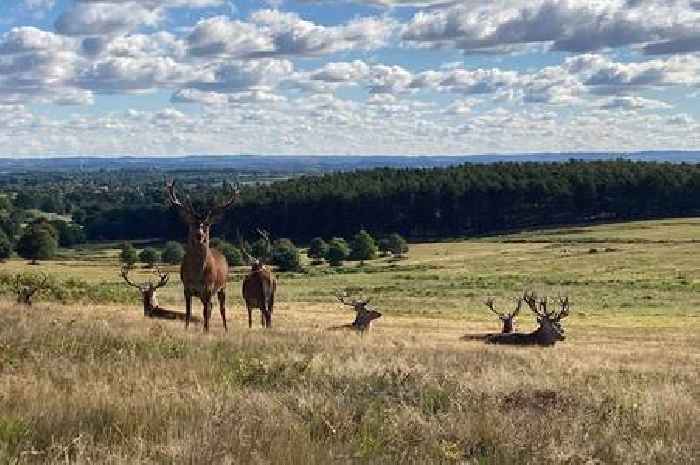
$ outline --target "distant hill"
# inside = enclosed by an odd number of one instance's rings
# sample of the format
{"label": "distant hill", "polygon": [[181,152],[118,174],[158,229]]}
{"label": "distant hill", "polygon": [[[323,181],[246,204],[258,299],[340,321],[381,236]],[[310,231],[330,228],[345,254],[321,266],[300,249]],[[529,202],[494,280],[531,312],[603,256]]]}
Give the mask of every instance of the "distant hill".
{"label": "distant hill", "polygon": [[223,169],[284,174],[297,173],[320,173],[334,171],[348,171],[381,167],[404,168],[427,168],[451,166],[466,163],[483,164],[507,162],[555,162],[573,159],[582,160],[604,160],[625,159],[639,161],[649,161],[679,163],[700,163],[700,151],[646,151],[648,152],[577,153],[545,153],[502,155],[432,156],[293,156],[257,155],[162,157],[71,157],[49,158],[0,158],[0,173],[36,171],[47,172],[84,170],[84,171],[107,170],[158,170],[167,171]]}

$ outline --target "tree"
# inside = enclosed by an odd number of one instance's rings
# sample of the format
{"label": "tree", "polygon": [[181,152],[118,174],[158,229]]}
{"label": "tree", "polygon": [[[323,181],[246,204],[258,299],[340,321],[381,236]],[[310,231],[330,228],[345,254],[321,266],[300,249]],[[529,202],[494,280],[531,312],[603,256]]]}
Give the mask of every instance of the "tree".
{"label": "tree", "polygon": [[163,250],[161,254],[161,258],[162,262],[169,264],[174,265],[180,264],[184,256],[184,249],[180,243],[173,241],[168,241],[165,245]]}
{"label": "tree", "polygon": [[0,231],[0,262],[10,258],[13,252],[12,243],[9,238],[1,228]]}
{"label": "tree", "polygon": [[309,248],[307,252],[307,256],[312,259],[314,264],[320,264],[328,252],[329,245],[321,237],[317,237],[312,239],[309,245]]}
{"label": "tree", "polygon": [[344,260],[348,258],[350,251],[349,247],[346,241],[342,238],[335,237],[328,244],[328,251],[325,257],[329,264],[333,266],[341,266]]}
{"label": "tree", "polygon": [[40,260],[44,260],[52,258],[55,254],[58,246],[57,241],[55,236],[51,234],[50,229],[41,224],[35,224],[27,228],[17,244],[17,253],[22,257],[31,260],[34,265]]}
{"label": "tree", "polygon": [[240,249],[228,242],[222,241],[218,248],[222,253],[224,255],[229,266],[239,266],[243,265],[243,257]]}
{"label": "tree", "polygon": [[351,244],[351,258],[355,260],[371,260],[375,258],[378,250],[376,242],[372,236],[364,230],[360,230],[360,232],[355,235]]}
{"label": "tree", "polygon": [[251,255],[259,260],[264,263],[269,263],[272,259],[272,248],[269,240],[265,238],[260,238],[251,244]]}
{"label": "tree", "polygon": [[130,242],[124,242],[121,247],[120,258],[121,263],[131,266],[137,262],[138,258],[136,250]]}
{"label": "tree", "polygon": [[152,268],[156,263],[160,261],[160,255],[157,250],[151,247],[149,247],[142,250],[139,255],[139,260],[147,265],[148,268]]}
{"label": "tree", "polygon": [[50,223],[53,228],[57,231],[59,245],[63,247],[68,247],[85,242],[86,238],[83,228],[76,224],[71,224],[61,220],[57,220]]}
{"label": "tree", "polygon": [[397,233],[394,233],[386,238],[388,249],[394,256],[400,257],[404,254],[408,252],[409,249],[407,241],[401,236]]}
{"label": "tree", "polygon": [[291,240],[284,238],[275,241],[273,245],[272,258],[272,263],[281,271],[297,271],[301,270],[301,262],[299,250],[296,247]]}

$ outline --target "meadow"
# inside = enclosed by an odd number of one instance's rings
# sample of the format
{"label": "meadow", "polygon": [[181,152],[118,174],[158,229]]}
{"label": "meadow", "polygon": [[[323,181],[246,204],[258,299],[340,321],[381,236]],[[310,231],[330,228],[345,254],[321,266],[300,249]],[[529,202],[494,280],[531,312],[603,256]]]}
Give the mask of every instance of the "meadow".
{"label": "meadow", "polygon": [[[216,310],[209,335],[196,325],[186,332],[181,322],[144,319],[138,293],[122,284],[114,245],[102,244],[63,253],[59,259],[31,267],[19,259],[0,264],[0,273],[43,272],[77,290],[60,301],[39,298],[31,309],[17,306],[6,287],[0,305],[0,462],[4,463],[381,464],[385,463],[428,464],[690,464],[699,462],[700,392],[700,217],[547,230],[412,246],[407,259],[348,262],[341,268],[307,265],[305,273],[281,273],[273,329],[249,328],[239,289],[244,269],[237,269],[229,276],[229,332],[225,334]],[[526,288],[549,296],[570,295],[573,313],[564,322],[568,339],[553,348],[500,347],[463,339],[465,335],[499,331],[499,323],[482,302],[491,295],[504,310]],[[353,315],[334,299],[341,288],[356,296],[368,296],[384,315],[366,335],[326,329],[352,321]],[[168,267],[172,282],[158,294],[161,305],[182,311],[184,306],[176,267]],[[521,331],[534,329],[534,318],[524,310],[517,322]],[[150,272],[141,268],[133,279],[146,280]]]}

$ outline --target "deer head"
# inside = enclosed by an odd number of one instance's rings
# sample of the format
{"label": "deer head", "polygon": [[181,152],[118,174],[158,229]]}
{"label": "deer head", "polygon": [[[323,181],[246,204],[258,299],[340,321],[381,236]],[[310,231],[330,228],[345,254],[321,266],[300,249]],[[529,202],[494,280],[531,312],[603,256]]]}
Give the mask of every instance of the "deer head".
{"label": "deer head", "polygon": [[225,210],[235,203],[240,198],[240,188],[238,184],[234,186],[227,183],[228,189],[224,202],[216,203],[203,213],[199,213],[195,210],[189,197],[185,198],[184,202],[180,201],[177,196],[175,190],[175,180],[166,181],[166,190],[170,204],[176,208],[182,220],[187,223],[189,228],[188,239],[189,244],[193,246],[204,246],[208,247],[210,235],[210,229],[211,225],[219,221]]}
{"label": "deer head", "polygon": [[495,314],[496,314],[503,324],[502,331],[505,334],[513,332],[515,324],[515,318],[519,313],[521,309],[523,302],[523,298],[516,298],[515,301],[516,307],[512,312],[508,313],[502,313],[496,310],[494,306],[494,298],[490,298],[485,301],[485,305]]}
{"label": "deer head", "polygon": [[144,315],[149,316],[154,308],[158,308],[158,304],[156,294],[157,289],[165,286],[169,279],[169,274],[160,271],[160,270],[157,266],[155,272],[158,275],[159,281],[155,283],[150,280],[141,284],[137,284],[131,281],[128,275],[131,269],[128,265],[123,265],[121,272],[121,276],[128,285],[138,289],[142,296],[144,308]]}
{"label": "deer head", "polygon": [[561,324],[561,320],[567,317],[569,313],[570,306],[568,297],[558,297],[559,310],[548,311],[548,297],[538,298],[533,292],[526,292],[523,299],[531,310],[536,316],[539,325],[538,332],[544,343],[549,344],[554,344],[555,342],[565,340],[564,330]]}
{"label": "deer head", "polygon": [[353,325],[363,331],[369,328],[372,321],[381,317],[383,315],[373,306],[369,305],[370,299],[357,299],[347,300],[348,298],[347,292],[339,292],[335,294],[339,302],[346,306],[352,307],[355,311],[357,315]]}
{"label": "deer head", "polygon": [[35,294],[39,291],[47,287],[46,284],[48,280],[48,275],[41,273],[41,281],[37,283],[25,283],[22,275],[18,274],[15,279],[14,288],[17,298],[17,302],[24,305],[31,306]]}

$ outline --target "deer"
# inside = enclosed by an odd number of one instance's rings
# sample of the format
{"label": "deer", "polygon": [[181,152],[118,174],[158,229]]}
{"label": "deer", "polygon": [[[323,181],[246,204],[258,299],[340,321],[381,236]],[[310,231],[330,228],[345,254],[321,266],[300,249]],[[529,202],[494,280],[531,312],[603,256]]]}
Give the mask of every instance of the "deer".
{"label": "deer", "polygon": [[352,307],[356,313],[356,317],[353,323],[331,328],[332,329],[353,329],[362,333],[371,329],[371,324],[373,320],[380,318],[382,314],[376,310],[374,306],[369,305],[370,299],[354,299],[347,301],[348,297],[347,292],[338,292],[336,295],[337,300],[341,303],[346,306]]}
{"label": "deer", "polygon": [[564,330],[560,321],[569,315],[570,305],[568,297],[559,297],[559,310],[547,311],[548,298],[538,299],[534,293],[526,293],[523,298],[524,301],[536,316],[539,326],[533,333],[519,333],[497,334],[490,335],[486,337],[486,343],[496,344],[554,346],[556,342],[565,340]]}
{"label": "deer", "polygon": [[48,275],[41,273],[42,279],[38,284],[26,284],[22,282],[22,275],[18,274],[15,279],[14,288],[17,298],[17,303],[31,307],[33,302],[33,297],[37,292],[46,288],[46,284],[48,280]]}
{"label": "deer", "polygon": [[156,292],[159,289],[166,286],[169,280],[169,274],[162,272],[158,266],[154,271],[160,279],[155,283],[150,280],[141,284],[134,283],[129,277],[129,273],[132,268],[128,265],[123,265],[120,275],[126,283],[128,285],[137,289],[141,295],[143,303],[144,316],[151,318],[176,319],[184,319],[184,314],[161,307],[158,303]]}
{"label": "deer", "polygon": [[485,305],[502,321],[502,329],[501,333],[506,334],[513,333],[515,324],[515,318],[519,313],[521,309],[523,302],[523,298],[521,297],[515,299],[516,304],[516,308],[512,312],[508,313],[502,313],[494,309],[494,298],[489,298],[485,301]]}
{"label": "deer", "polygon": [[[265,328],[272,328],[272,317],[274,306],[274,301],[277,285],[277,281],[270,269],[264,265],[263,261],[249,254],[246,250],[245,246],[241,243],[241,250],[251,267],[250,271],[243,280],[242,287],[242,293],[248,314],[248,318],[249,328],[252,328],[252,310],[258,307],[261,311],[261,325]],[[269,246],[270,242],[269,233],[261,229],[257,229],[258,233]]]}
{"label": "deer", "polygon": [[213,295],[217,296],[224,329],[227,333],[226,311],[225,307],[226,297],[226,281],[228,274],[228,264],[222,253],[209,247],[210,227],[219,220],[226,209],[233,205],[240,197],[240,190],[238,185],[232,188],[226,199],[220,203],[216,203],[202,214],[196,212],[189,198],[185,199],[184,203],[178,199],[175,190],[175,180],[166,181],[166,191],[170,205],[177,210],[181,218],[188,226],[188,238],[180,270],[186,308],[185,319],[185,329],[189,328],[191,317],[191,303],[193,295],[202,301],[204,321],[203,331],[208,333],[213,301]]}

